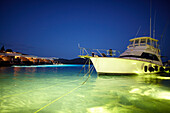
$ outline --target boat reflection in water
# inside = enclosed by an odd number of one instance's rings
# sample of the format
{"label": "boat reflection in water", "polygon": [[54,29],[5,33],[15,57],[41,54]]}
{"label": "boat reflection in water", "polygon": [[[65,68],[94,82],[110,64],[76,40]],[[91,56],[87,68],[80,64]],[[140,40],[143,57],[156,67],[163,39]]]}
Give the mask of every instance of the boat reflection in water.
{"label": "boat reflection in water", "polygon": [[[130,76],[120,75],[119,76],[115,75],[109,76],[102,74],[103,75],[99,74],[98,77],[99,81],[100,79],[104,80],[104,78],[107,82],[110,81],[114,81],[116,85],[117,84],[117,80],[121,79],[121,78],[125,78],[124,79],[123,81],[119,81],[118,85],[122,84],[126,84],[124,83],[128,84],[127,83],[128,80],[129,84],[131,84],[136,81],[136,83],[138,83],[137,87],[138,86],[140,87],[136,88],[138,87],[132,89],[132,90],[128,91],[131,93],[135,93],[140,92],[142,96],[143,95],[148,94],[148,92],[150,92],[150,90],[148,91],[144,91],[143,93],[142,89],[144,90],[150,87],[151,89],[151,86],[153,91],[154,91],[157,89],[153,90],[155,88],[160,88],[165,87],[162,89],[169,89],[170,85],[170,74],[166,74],[166,72],[163,76],[163,74],[157,74],[141,75],[128,75]],[[163,99],[170,99],[170,91],[168,91],[165,93],[167,94],[161,97],[167,97]],[[136,84],[133,84],[132,87],[135,87]],[[156,92],[160,92],[163,90],[159,89],[161,90]],[[124,80],[127,79],[126,83],[125,81]],[[131,80],[128,79],[133,79]],[[143,86],[140,86],[141,85]]]}
{"label": "boat reflection in water", "polygon": [[[147,112],[151,113],[153,112],[157,113],[166,112],[170,112],[169,108],[168,107],[170,104],[170,87],[169,89],[170,83],[170,79],[169,75],[163,76],[161,76],[153,74],[151,75],[140,75],[142,76],[134,75],[129,76],[125,75],[119,76],[116,75],[112,76],[98,75],[96,82],[96,88],[97,89],[93,88],[99,91],[98,93],[101,97],[106,99],[108,103],[101,107],[96,107],[90,110],[96,111],[98,110],[107,111],[108,109],[117,113],[122,112],[142,113]],[[104,90],[101,93],[99,90],[100,89]]]}
{"label": "boat reflection in water", "polygon": [[[107,102],[104,106],[100,106],[89,109],[92,111],[100,111],[111,113],[110,111],[113,111],[117,113],[121,112],[140,113],[145,113],[147,112],[152,113],[170,112],[170,111],[168,107],[170,104],[170,90],[169,85],[170,87],[170,77],[166,76],[162,76],[151,74],[153,75],[143,75],[139,76],[135,75],[127,76],[121,75],[123,76],[112,76],[98,75],[98,77],[95,84],[96,84],[96,88],[92,89],[100,92],[96,93],[102,98],[103,98],[108,101]],[[100,90],[101,88],[102,92],[98,90]],[[108,111],[109,108],[109,112]]]}

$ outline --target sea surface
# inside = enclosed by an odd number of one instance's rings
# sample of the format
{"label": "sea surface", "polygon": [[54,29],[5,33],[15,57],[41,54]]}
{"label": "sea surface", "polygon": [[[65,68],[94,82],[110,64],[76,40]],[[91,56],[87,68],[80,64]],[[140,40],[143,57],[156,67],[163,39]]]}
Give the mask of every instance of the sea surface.
{"label": "sea surface", "polygon": [[[97,75],[96,71],[92,69],[92,67],[85,66],[83,69],[83,65],[44,65],[42,66],[32,66],[4,67],[0,67],[0,113],[170,113],[170,77],[157,75],[140,75],[122,76],[124,75],[116,76],[107,76]],[[92,70],[89,73],[88,68]]]}

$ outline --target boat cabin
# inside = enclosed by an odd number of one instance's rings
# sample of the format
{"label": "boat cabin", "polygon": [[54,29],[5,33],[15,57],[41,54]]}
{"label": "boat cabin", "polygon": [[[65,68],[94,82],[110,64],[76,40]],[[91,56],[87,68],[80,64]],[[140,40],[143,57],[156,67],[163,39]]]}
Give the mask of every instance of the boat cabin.
{"label": "boat cabin", "polygon": [[151,62],[158,63],[156,64],[162,65],[162,61],[161,61],[159,53],[160,51],[158,47],[158,43],[157,45],[158,40],[154,39],[150,37],[137,37],[139,38],[135,38],[130,40],[129,39],[130,43],[127,50],[118,57],[122,58],[135,59],[148,61],[149,60]]}
{"label": "boat cabin", "polygon": [[128,47],[142,46],[150,45],[151,46],[155,48],[158,48],[158,44],[156,43],[159,41],[150,37],[141,37],[139,38],[135,38],[130,40],[129,39],[130,43]]}

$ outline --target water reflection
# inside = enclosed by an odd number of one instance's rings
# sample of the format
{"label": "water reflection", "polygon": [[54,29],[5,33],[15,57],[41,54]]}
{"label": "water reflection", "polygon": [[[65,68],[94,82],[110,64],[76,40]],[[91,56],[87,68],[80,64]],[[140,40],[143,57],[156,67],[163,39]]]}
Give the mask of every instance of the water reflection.
{"label": "water reflection", "polygon": [[[99,76],[94,72],[91,76],[86,83],[66,96],[63,97],[61,96],[66,94],[76,87],[83,83],[86,80],[87,76],[81,79],[84,74],[77,76],[78,73],[81,69],[81,67],[43,67],[17,67],[13,68],[9,68],[3,71],[3,76],[11,76],[6,79],[0,79],[1,86],[0,93],[1,91],[0,103],[1,107],[0,112],[4,113],[9,112],[19,112],[32,113],[56,99],[62,97],[62,98],[45,108],[39,113],[51,113],[89,113],[134,113],[157,113],[170,112],[169,105],[170,107],[170,84],[168,87],[168,83],[170,83],[168,76],[157,75],[125,76]],[[11,79],[15,77],[16,79]]]}
{"label": "water reflection", "polygon": [[36,71],[36,67],[28,67],[30,68],[25,68],[25,73],[26,71],[29,75],[30,72],[30,74],[35,72]]}
{"label": "water reflection", "polygon": [[168,74],[164,75],[158,74],[152,74],[148,75],[144,75],[138,76],[138,80],[141,82],[147,83],[148,84],[163,85],[169,87],[170,87],[170,78]]}
{"label": "water reflection", "polygon": [[[170,83],[170,79],[166,76],[156,75],[141,75],[139,76],[98,76],[98,78],[96,81],[96,88],[99,92],[97,93],[107,100],[106,104],[102,106],[97,106],[89,109],[90,113],[103,111],[110,112],[125,112],[142,113],[146,112],[153,113],[166,112],[170,112],[169,108],[168,110],[168,105],[170,105],[170,86],[164,82]],[[161,106],[161,108],[157,108],[156,106]],[[108,107],[112,105],[112,108]]]}
{"label": "water reflection", "polygon": [[19,68],[15,67],[14,68],[14,76],[18,76],[21,69],[22,68],[17,67]]}
{"label": "water reflection", "polygon": [[159,85],[163,85],[169,87],[170,87],[170,74],[156,74],[140,75],[107,75],[101,74],[97,76],[99,80],[100,79],[110,79],[114,80],[119,78],[123,78],[125,79],[130,78],[136,80],[136,82],[140,83],[144,83],[148,84],[152,85],[150,84]]}

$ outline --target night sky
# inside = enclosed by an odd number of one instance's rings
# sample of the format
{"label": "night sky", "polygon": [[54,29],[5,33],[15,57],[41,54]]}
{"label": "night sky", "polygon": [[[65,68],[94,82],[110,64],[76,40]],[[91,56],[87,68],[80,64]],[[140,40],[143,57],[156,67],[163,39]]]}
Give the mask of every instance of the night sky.
{"label": "night sky", "polygon": [[[79,53],[78,42],[83,47],[90,48],[109,49],[113,49],[118,50],[123,52],[126,48],[129,43],[129,39],[131,39],[135,37],[140,26],[141,28],[137,36],[149,36],[150,9],[150,0],[0,0],[0,46],[4,45],[6,49],[11,49],[14,51],[37,56],[42,57],[51,57],[66,58],[70,59],[78,57]],[[159,41],[161,47],[162,55],[167,56],[170,60],[170,0],[152,0],[152,28],[153,28],[155,19],[156,40],[157,39],[162,41]]]}

